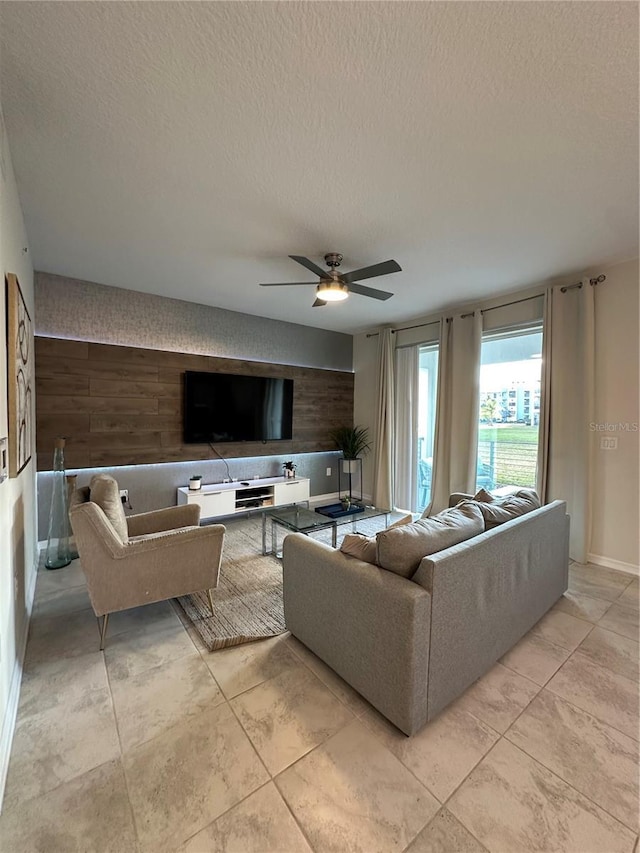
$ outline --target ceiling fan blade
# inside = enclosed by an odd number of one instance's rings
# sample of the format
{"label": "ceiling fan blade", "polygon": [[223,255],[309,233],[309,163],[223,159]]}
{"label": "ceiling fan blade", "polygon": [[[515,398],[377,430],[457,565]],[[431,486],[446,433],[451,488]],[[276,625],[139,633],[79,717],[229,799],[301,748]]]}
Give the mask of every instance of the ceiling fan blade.
{"label": "ceiling fan blade", "polygon": [[346,273],[340,275],[341,280],[349,285],[352,282],[401,271],[400,265],[394,260],[389,260],[380,263]]}
{"label": "ceiling fan blade", "polygon": [[326,302],[318,298],[316,298],[316,299],[312,305],[312,307],[322,307],[326,306]]}
{"label": "ceiling fan blade", "polygon": [[384,301],[390,298],[394,295],[393,293],[368,287],[354,283],[350,283],[348,286],[349,291],[353,293],[365,296]]}
{"label": "ceiling fan blade", "polygon": [[328,271],[321,268],[305,257],[301,256],[297,256],[289,255],[290,258],[302,265],[322,279],[327,279],[329,275]]}
{"label": "ceiling fan blade", "polygon": [[288,282],[284,283],[260,283],[259,286],[267,287],[278,286],[309,286],[311,285],[316,286],[319,284],[316,282]]}

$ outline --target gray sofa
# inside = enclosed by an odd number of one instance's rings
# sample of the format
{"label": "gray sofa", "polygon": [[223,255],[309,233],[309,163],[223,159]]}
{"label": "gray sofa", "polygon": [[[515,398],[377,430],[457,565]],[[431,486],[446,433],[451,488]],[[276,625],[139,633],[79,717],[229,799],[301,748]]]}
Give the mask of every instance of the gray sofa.
{"label": "gray sofa", "polygon": [[537,622],[567,589],[569,522],[564,501],[556,501],[423,559],[410,579],[346,555],[299,533],[285,537],[283,552],[284,599],[285,618],[288,629],[402,731],[411,736],[483,674]]}

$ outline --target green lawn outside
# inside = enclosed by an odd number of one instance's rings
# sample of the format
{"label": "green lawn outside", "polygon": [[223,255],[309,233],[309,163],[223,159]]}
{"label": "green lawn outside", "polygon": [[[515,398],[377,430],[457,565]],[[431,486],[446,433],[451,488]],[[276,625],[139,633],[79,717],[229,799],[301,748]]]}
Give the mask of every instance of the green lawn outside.
{"label": "green lawn outside", "polygon": [[522,425],[492,426],[479,425],[479,441],[492,441],[516,443],[528,443],[537,444],[538,438],[538,427]]}
{"label": "green lawn outside", "polygon": [[509,485],[535,487],[538,432],[538,428],[524,425],[510,425],[508,426],[479,426],[479,455],[483,462],[495,476],[495,487]]}

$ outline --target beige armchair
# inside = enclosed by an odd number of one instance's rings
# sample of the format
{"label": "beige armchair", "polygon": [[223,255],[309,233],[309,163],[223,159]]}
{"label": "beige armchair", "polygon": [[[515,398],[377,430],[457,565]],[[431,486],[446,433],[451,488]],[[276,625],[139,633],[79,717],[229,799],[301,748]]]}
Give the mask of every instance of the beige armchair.
{"label": "beige armchair", "polygon": [[211,589],[217,587],[225,530],[221,524],[199,527],[200,508],[192,504],[125,517],[117,482],[106,475],[95,475],[89,487],[76,490],[71,498],[70,519],[87,584],[89,595],[96,617],[103,617],[100,627],[100,650],[104,649],[109,613],[206,590],[213,613]]}

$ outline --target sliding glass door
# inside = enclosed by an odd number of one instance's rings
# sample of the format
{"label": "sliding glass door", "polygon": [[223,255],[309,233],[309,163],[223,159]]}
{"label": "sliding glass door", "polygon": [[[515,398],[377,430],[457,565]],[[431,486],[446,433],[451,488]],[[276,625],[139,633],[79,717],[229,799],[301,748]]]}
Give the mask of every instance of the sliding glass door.
{"label": "sliding glass door", "polygon": [[477,488],[494,489],[519,486],[535,488],[536,484],[541,375],[542,327],[535,327],[504,332],[484,333],[482,343],[480,381]]}
{"label": "sliding glass door", "polygon": [[414,512],[421,512],[430,503],[431,493],[438,369],[438,344],[399,347],[396,354],[396,506]]}

